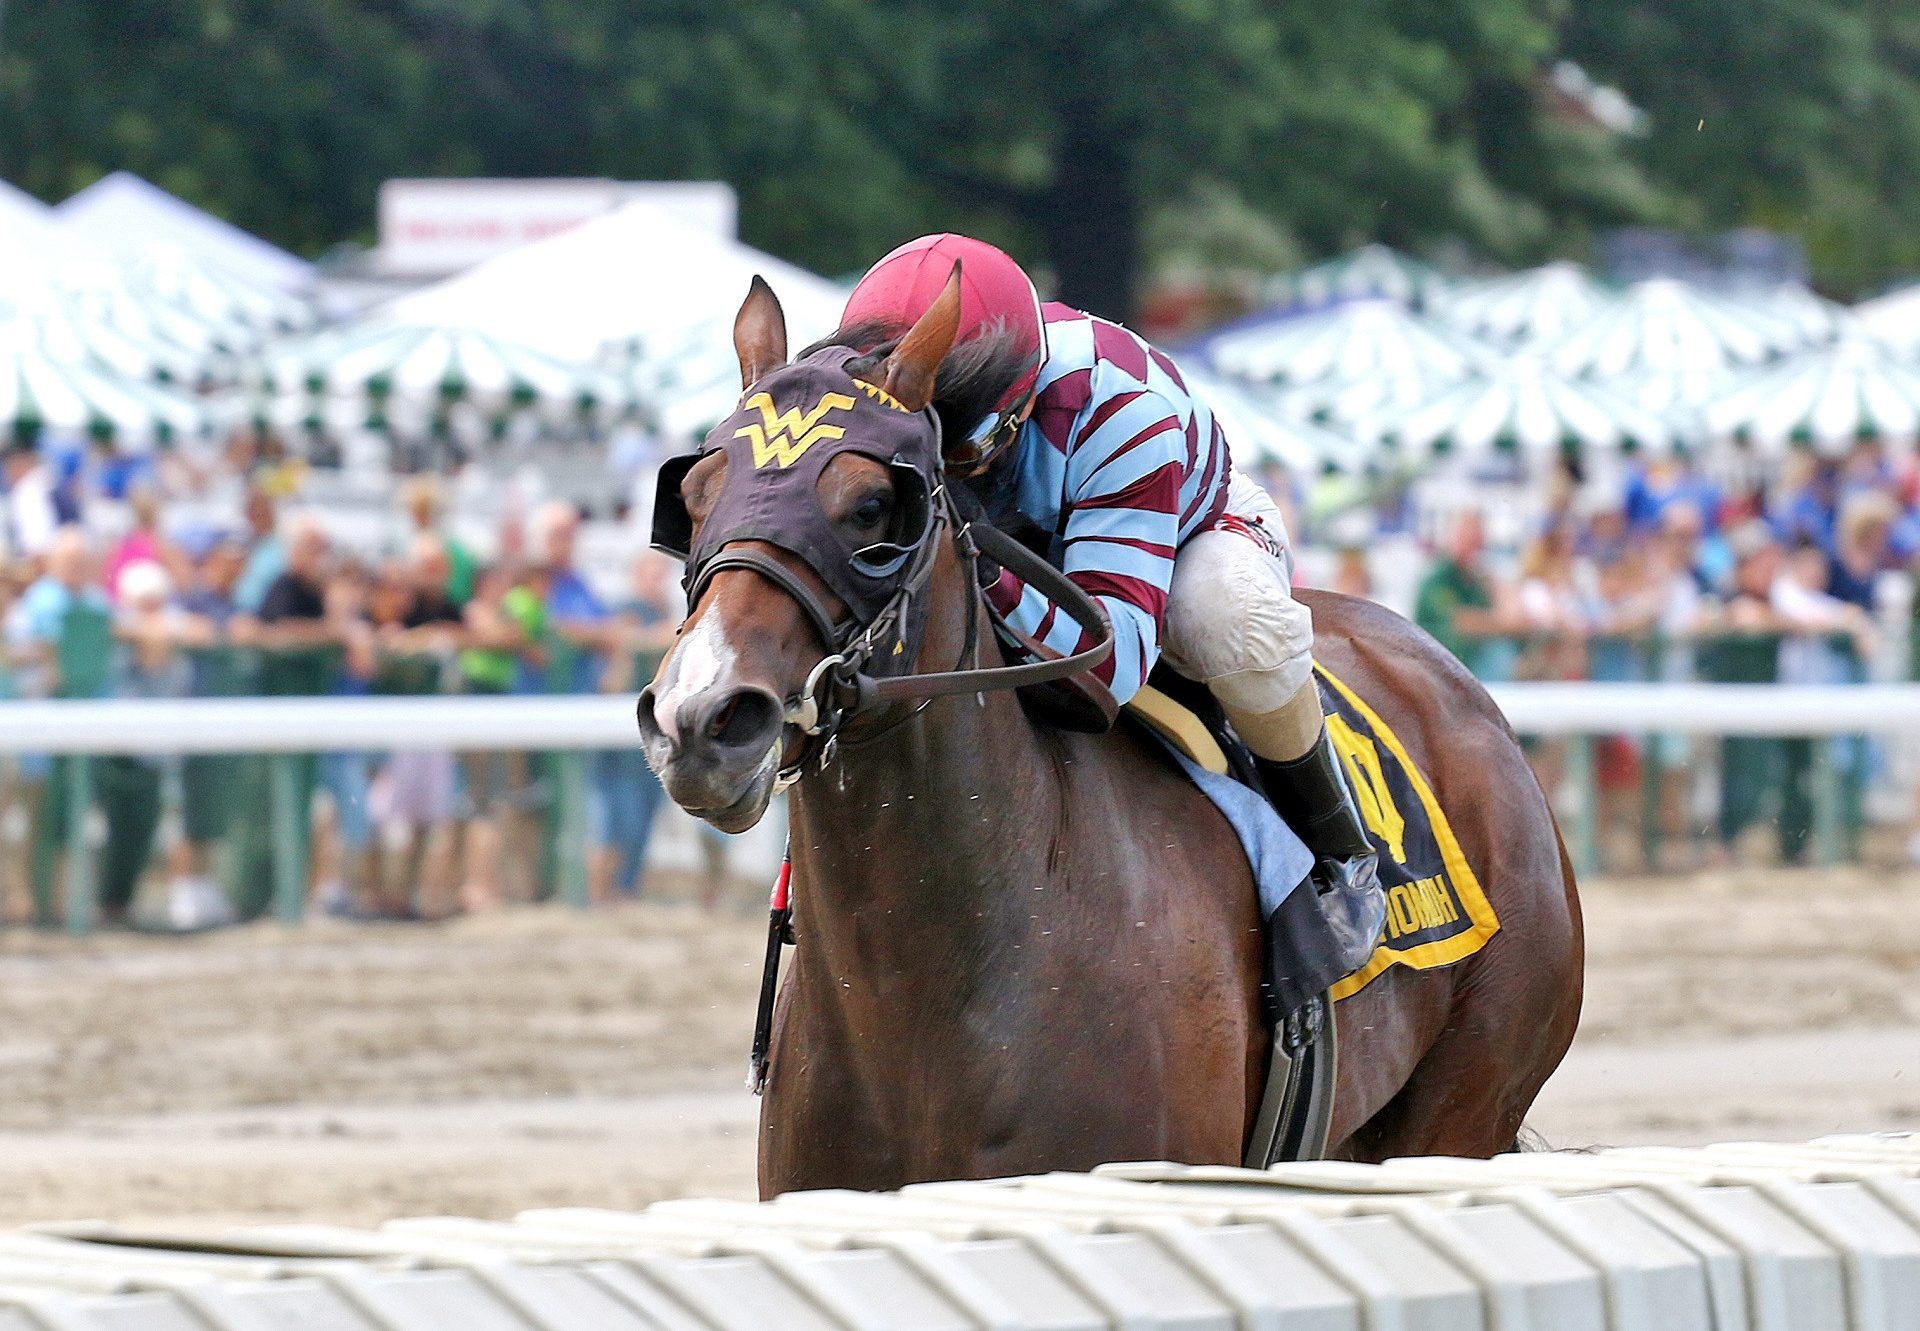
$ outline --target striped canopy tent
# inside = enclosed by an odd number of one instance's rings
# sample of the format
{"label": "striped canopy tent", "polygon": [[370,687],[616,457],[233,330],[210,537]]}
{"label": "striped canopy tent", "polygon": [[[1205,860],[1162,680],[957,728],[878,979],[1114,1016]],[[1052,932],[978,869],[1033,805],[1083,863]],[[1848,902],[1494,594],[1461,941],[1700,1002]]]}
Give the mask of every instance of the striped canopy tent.
{"label": "striped canopy tent", "polygon": [[1294,417],[1260,391],[1185,364],[1180,368],[1183,381],[1207,404],[1225,434],[1236,465],[1247,468],[1263,464],[1278,464],[1297,476],[1313,476],[1329,470],[1352,468],[1362,452],[1350,438],[1305,420]]}
{"label": "striped canopy tent", "polygon": [[1463,284],[1442,297],[1433,313],[1458,330],[1498,346],[1509,348],[1550,344],[1591,323],[1614,298],[1577,263],[1556,261],[1525,271]]}
{"label": "striped canopy tent", "polygon": [[1450,330],[1436,327],[1389,300],[1351,302],[1318,312],[1236,329],[1218,335],[1203,346],[1207,362],[1224,375],[1277,389],[1280,404],[1295,415],[1321,421],[1352,421],[1384,408],[1413,405],[1444,386],[1466,380],[1493,353]]}
{"label": "striped canopy tent", "polygon": [[213,323],[190,311],[144,296],[131,289],[117,271],[93,266],[84,271],[76,283],[62,289],[58,302],[80,320],[108,327],[142,345],[150,345],[169,358],[177,356],[194,368],[190,381],[203,388],[230,385],[238,377],[243,361],[255,352],[260,339],[255,332],[235,323]]}
{"label": "striped canopy tent", "polygon": [[1450,283],[1436,270],[1387,246],[1373,243],[1308,268],[1272,278],[1265,286],[1264,295],[1271,303],[1288,308],[1317,307],[1338,301],[1375,298],[1389,300],[1414,310],[1430,309],[1443,295]]}
{"label": "striped canopy tent", "polygon": [[1713,437],[1776,453],[1793,446],[1809,447],[1827,456],[1843,454],[1857,441],[1872,440],[1911,450],[1920,436],[1920,371],[1870,339],[1855,336],[1826,347],[1813,349],[1750,376],[1702,408],[1703,424]]}
{"label": "striped canopy tent", "polygon": [[140,298],[177,309],[213,327],[243,330],[256,341],[309,330],[317,323],[316,307],[275,287],[266,286],[192,255],[179,246],[160,244],[124,261],[125,286]]}
{"label": "striped canopy tent", "polygon": [[1850,328],[1852,320],[1847,307],[1828,299],[1799,283],[1785,284],[1733,291],[1727,298],[1733,304],[1750,308],[1785,324],[1795,341],[1786,351],[1833,342]]}
{"label": "striped canopy tent", "polygon": [[731,344],[731,320],[708,319],[689,326],[611,342],[602,351],[602,362],[623,380],[646,415],[674,445],[692,444],[736,408],[740,395],[738,362]]}
{"label": "striped canopy tent", "polygon": [[108,443],[127,451],[144,451],[152,446],[199,434],[207,422],[198,404],[160,388],[124,378],[86,363],[57,359],[15,330],[0,330],[0,436],[33,439],[47,432]]}
{"label": "striped canopy tent", "polygon": [[1552,364],[1564,373],[1603,380],[1650,367],[1671,370],[1691,370],[1763,363],[1805,343],[1789,322],[1766,310],[1730,301],[1675,279],[1661,278],[1637,282],[1586,325],[1552,345],[1547,354]]}
{"label": "striped canopy tent", "polygon": [[1490,367],[1483,374],[1444,390],[1411,411],[1384,413],[1356,431],[1364,439],[1376,440],[1383,449],[1406,456],[1451,455],[1477,457],[1506,453],[1532,458],[1574,454],[1672,451],[1678,441],[1666,421],[1597,385],[1562,375],[1539,356],[1522,354]]}
{"label": "striped canopy tent", "polygon": [[594,367],[572,365],[504,338],[472,330],[418,324],[369,322],[344,330],[324,332],[262,357],[249,385],[268,394],[292,394],[315,398],[346,398],[365,403],[374,417],[411,420],[423,407],[430,414],[455,403],[466,403],[501,420],[530,410],[557,424],[606,424],[631,409],[631,395],[615,376]]}
{"label": "striped canopy tent", "polygon": [[205,357],[152,334],[151,328],[143,334],[120,328],[67,302],[51,298],[18,307],[10,319],[0,311],[0,324],[17,340],[37,348],[54,360],[95,366],[127,379],[192,388],[204,385]]}
{"label": "striped canopy tent", "polygon": [[1914,283],[1858,304],[1850,312],[1858,327],[1902,356],[1911,359],[1920,359],[1920,283]]}

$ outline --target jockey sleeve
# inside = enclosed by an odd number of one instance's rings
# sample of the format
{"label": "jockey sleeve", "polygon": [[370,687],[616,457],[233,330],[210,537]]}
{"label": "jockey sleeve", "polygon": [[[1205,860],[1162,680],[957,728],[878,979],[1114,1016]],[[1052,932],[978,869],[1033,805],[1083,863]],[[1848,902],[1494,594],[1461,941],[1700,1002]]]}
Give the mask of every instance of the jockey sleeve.
{"label": "jockey sleeve", "polygon": [[[1170,359],[1122,327],[1052,303],[1046,306],[1049,353],[1035,406],[1016,447],[1017,481],[1013,503],[1028,519],[1057,536],[1054,554],[1064,572],[1105,609],[1114,631],[1114,652],[1096,673],[1123,704],[1140,688],[1158,658],[1174,561],[1180,544],[1215,521],[1224,509],[1231,470],[1225,440],[1204,403],[1190,393]],[[1064,655],[1089,646],[1077,623],[1011,574],[1004,573],[988,597],[1015,627]]]}

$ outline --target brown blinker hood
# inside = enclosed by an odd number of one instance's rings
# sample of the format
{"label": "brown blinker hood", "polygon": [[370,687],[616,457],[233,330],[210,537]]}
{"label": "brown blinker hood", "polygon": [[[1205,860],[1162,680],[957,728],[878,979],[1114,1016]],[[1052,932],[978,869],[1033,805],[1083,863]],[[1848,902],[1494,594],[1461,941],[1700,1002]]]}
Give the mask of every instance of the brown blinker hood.
{"label": "brown blinker hood", "polygon": [[[853,379],[845,367],[860,354],[845,347],[830,347],[767,374],[748,389],[735,413],[714,428],[701,451],[669,459],[660,469],[652,528],[652,546],[687,561],[683,583],[691,606],[697,601],[723,547],[745,541],[763,541],[797,557],[847,606],[851,620],[829,626],[814,606],[807,606],[834,651],[862,627],[872,624],[902,589],[906,571],[915,566],[933,530],[935,496],[941,483],[941,434],[933,411],[912,412],[878,387]],[[889,531],[881,541],[859,548],[848,545],[820,506],[817,487],[824,469],[840,454],[852,452],[888,466],[894,474],[895,506]],[[680,487],[691,466],[718,449],[727,455],[726,477],[719,496],[696,536]]]}

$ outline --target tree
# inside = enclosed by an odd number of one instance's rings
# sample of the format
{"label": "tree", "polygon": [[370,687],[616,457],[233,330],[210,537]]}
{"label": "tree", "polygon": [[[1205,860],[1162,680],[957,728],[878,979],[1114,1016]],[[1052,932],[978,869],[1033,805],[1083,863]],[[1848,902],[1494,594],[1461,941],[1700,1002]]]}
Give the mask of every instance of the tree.
{"label": "tree", "polygon": [[1616,83],[1651,114],[1650,132],[1634,154],[1681,201],[1679,217],[1697,228],[1761,225],[1805,237],[1815,275],[1837,293],[1858,293],[1920,264],[1920,12],[1895,0],[1629,0],[1625,3],[1575,6],[1567,26],[1566,49],[1597,75]]}

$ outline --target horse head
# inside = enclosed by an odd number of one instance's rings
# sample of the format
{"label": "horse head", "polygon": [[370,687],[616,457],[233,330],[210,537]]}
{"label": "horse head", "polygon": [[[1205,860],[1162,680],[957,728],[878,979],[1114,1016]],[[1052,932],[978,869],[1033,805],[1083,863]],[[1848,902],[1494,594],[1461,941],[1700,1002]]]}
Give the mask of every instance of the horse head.
{"label": "horse head", "polygon": [[795,772],[820,728],[819,711],[825,672],[850,659],[874,673],[911,669],[927,614],[925,599],[942,518],[940,428],[930,406],[940,365],[953,345],[961,311],[958,264],[940,298],[884,357],[829,347],[789,364],[784,316],[771,288],[756,277],[734,325],[743,389],[742,405],[710,434],[703,450],[662,467],[654,544],[687,559],[688,617],[637,707],[647,759],[676,803],[724,831],[739,832],[759,822],[783,772]]}

